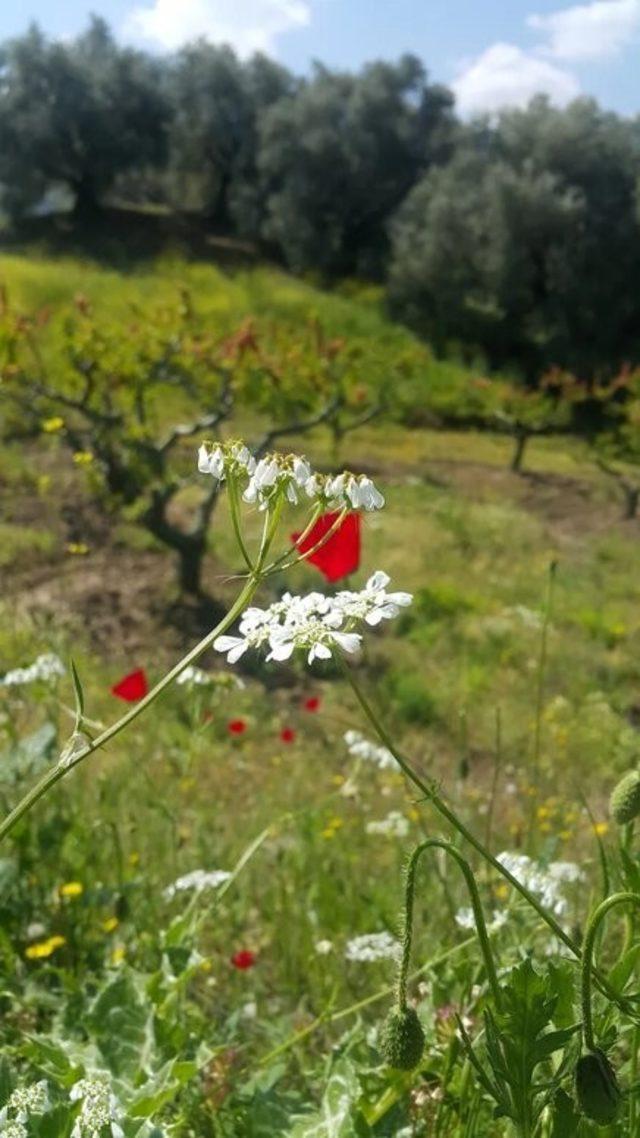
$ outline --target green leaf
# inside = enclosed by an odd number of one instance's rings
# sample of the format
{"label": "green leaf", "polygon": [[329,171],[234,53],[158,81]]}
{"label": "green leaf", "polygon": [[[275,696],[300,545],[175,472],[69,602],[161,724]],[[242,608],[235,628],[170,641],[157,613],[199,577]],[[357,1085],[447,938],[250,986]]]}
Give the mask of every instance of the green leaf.
{"label": "green leaf", "polygon": [[128,1077],[131,1081],[147,1070],[154,1044],[152,1026],[153,1009],[145,1004],[142,997],[141,982],[136,983],[135,974],[123,968],[99,993],[89,1008],[86,1019],[86,1024],[97,1043],[110,1069],[115,1075]]}
{"label": "green leaf", "polygon": [[536,1064],[544,1060],[554,1053],[562,1048],[580,1028],[580,1022],[569,1028],[551,1031],[541,1036],[535,1043],[532,1050],[532,1058]]}
{"label": "green leaf", "polygon": [[636,943],[621,956],[611,970],[609,977],[609,982],[617,991],[621,992],[625,987],[637,964],[640,954],[640,943]]}
{"label": "green leaf", "polygon": [[554,1096],[552,1108],[552,1120],[550,1138],[572,1138],[577,1133],[580,1122],[580,1115],[572,1099],[563,1089],[559,1089]]}
{"label": "green leaf", "polygon": [[358,1119],[357,1105],[360,1095],[360,1086],[353,1066],[348,1060],[344,1059],[337,1063],[328,1081],[319,1111],[299,1121],[290,1132],[290,1138],[356,1138],[364,1133],[362,1119]]}
{"label": "green leaf", "polygon": [[76,730],[78,730],[84,716],[85,703],[83,690],[79,675],[73,657],[70,661],[70,665],[74,691],[76,710]]}

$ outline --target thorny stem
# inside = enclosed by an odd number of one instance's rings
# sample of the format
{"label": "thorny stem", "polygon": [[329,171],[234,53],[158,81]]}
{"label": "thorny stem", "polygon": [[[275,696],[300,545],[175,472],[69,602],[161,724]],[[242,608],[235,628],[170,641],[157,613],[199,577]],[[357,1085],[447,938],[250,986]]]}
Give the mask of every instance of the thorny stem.
{"label": "thorny stem", "polygon": [[441,849],[456,861],[464,877],[469,892],[475,920],[477,934],[480,944],[489,983],[495,1004],[499,1009],[501,1002],[501,995],[496,970],[477,884],[472,870],[468,862],[451,843],[443,839],[428,839],[417,846],[412,853],[407,870],[405,890],[404,925],[402,937],[402,951],[398,981],[398,1003],[401,1010],[406,1006],[407,980],[410,961],[413,929],[413,910],[415,887],[415,879],[418,863],[423,853],[429,849]]}
{"label": "thorny stem", "polygon": [[[490,865],[524,898],[556,936],[571,952],[578,961],[582,960],[582,950],[576,941],[567,933],[553,916],[538,900],[509,870],[498,861],[484,845],[464,824],[438,793],[435,782],[428,783],[419,777],[410,764],[397,749],[391,737],[371,707],[344,658],[340,657],[344,672],[363,711],[381,740],[394,757],[405,775],[434,807],[460,835]],[[621,995],[595,971],[599,985],[608,997],[620,1005]]]}
{"label": "thorny stem", "polygon": [[640,905],[640,895],[632,892],[619,892],[607,898],[597,906],[588,921],[584,938],[581,971],[581,1001],[583,1024],[583,1036],[586,1049],[593,1052],[596,1047],[594,1038],[591,993],[594,967],[593,958],[596,939],[600,926],[610,909],[619,904],[629,904]]}

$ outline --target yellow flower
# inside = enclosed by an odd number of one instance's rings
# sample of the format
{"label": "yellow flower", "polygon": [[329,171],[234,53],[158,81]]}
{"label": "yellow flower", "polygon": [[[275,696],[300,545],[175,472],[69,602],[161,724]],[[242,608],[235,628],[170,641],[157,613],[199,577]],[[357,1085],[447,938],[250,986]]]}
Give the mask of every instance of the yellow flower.
{"label": "yellow flower", "polygon": [[67,898],[75,898],[80,896],[84,892],[84,887],[81,882],[76,881],[72,881],[64,884],[59,887],[59,896]]}
{"label": "yellow flower", "polygon": [[140,855],[138,851],[133,851],[129,856],[129,864],[133,867],[138,866],[140,859]]}
{"label": "yellow flower", "polygon": [[502,900],[506,899],[508,897],[509,891],[507,884],[499,884],[495,886],[494,893],[496,898]]}
{"label": "yellow flower", "polygon": [[64,421],[59,415],[42,421],[41,425],[44,432],[49,433],[55,433],[61,430],[64,426]]}
{"label": "yellow flower", "polygon": [[47,958],[59,947],[65,944],[65,938],[58,935],[54,935],[45,941],[32,944],[27,947],[25,951],[25,955],[27,959],[38,959]]}
{"label": "yellow flower", "polygon": [[51,476],[47,474],[42,474],[37,477],[36,485],[37,493],[40,495],[45,494],[50,489],[51,483]]}
{"label": "yellow flower", "polygon": [[559,832],[559,836],[560,840],[565,841],[569,840],[571,836],[571,831],[567,830],[563,830]]}
{"label": "yellow flower", "polygon": [[73,458],[74,463],[79,466],[89,466],[94,460],[94,456],[92,452],[88,451],[79,451],[74,453]]}
{"label": "yellow flower", "polygon": [[420,820],[420,812],[416,807],[412,807],[407,810],[407,816],[410,821],[416,822]]}
{"label": "yellow flower", "polygon": [[89,547],[84,543],[79,543],[71,542],[66,544],[65,549],[68,554],[81,556],[89,553]]}
{"label": "yellow flower", "polygon": [[594,830],[596,835],[601,837],[607,834],[609,828],[609,824],[605,821],[595,823]]}
{"label": "yellow flower", "polygon": [[125,959],[126,951],[124,945],[118,945],[113,950],[110,956],[110,962],[114,965],[119,965]]}
{"label": "yellow flower", "polygon": [[102,923],[102,927],[106,933],[110,933],[114,931],[119,925],[119,921],[116,916],[112,916],[105,919]]}
{"label": "yellow flower", "polygon": [[342,786],[345,782],[345,778],[342,774],[337,774],[331,777],[331,781],[334,785],[338,786]]}

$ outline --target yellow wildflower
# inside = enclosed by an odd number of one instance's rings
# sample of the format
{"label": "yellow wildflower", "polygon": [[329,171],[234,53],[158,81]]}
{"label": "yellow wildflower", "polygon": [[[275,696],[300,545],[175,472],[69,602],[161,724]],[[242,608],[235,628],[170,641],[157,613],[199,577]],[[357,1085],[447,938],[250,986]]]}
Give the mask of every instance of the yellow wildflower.
{"label": "yellow wildflower", "polygon": [[59,896],[67,898],[75,898],[80,896],[84,892],[84,887],[82,883],[77,881],[72,881],[64,884],[59,887]]}
{"label": "yellow wildflower", "polygon": [[412,807],[407,810],[407,816],[411,822],[416,822],[420,820],[420,812],[416,807]]}
{"label": "yellow wildflower", "polygon": [[106,933],[110,933],[114,931],[119,925],[119,919],[115,916],[111,916],[102,921],[102,927]]}
{"label": "yellow wildflower", "polygon": [[129,864],[133,867],[138,866],[140,859],[140,854],[136,851],[132,851],[129,856]]}
{"label": "yellow wildflower", "polygon": [[73,460],[75,464],[82,467],[90,465],[94,460],[94,456],[92,452],[88,451],[79,451],[74,453]]}
{"label": "yellow wildflower", "polygon": [[594,830],[596,835],[601,837],[607,834],[609,828],[609,824],[605,821],[595,823]]}
{"label": "yellow wildflower", "polygon": [[113,950],[110,956],[110,960],[111,964],[116,966],[123,962],[127,953],[124,945],[117,945]]}
{"label": "yellow wildflower", "polygon": [[337,774],[331,777],[331,781],[334,785],[338,786],[342,786],[345,782],[345,778],[342,774]]}
{"label": "yellow wildflower", "polygon": [[496,898],[502,900],[507,899],[509,892],[509,888],[504,882],[495,886],[494,893]]}
{"label": "yellow wildflower", "polygon": [[65,944],[65,938],[58,935],[54,935],[45,941],[32,944],[25,949],[25,955],[27,959],[39,959],[48,958],[59,947]]}
{"label": "yellow wildflower", "polygon": [[65,549],[68,554],[81,556],[89,554],[89,547],[85,543],[77,542],[70,542],[66,544]]}
{"label": "yellow wildflower", "polygon": [[64,421],[60,416],[55,416],[42,421],[41,425],[44,432],[47,433],[55,433],[61,430],[64,426]]}
{"label": "yellow wildflower", "polygon": [[38,494],[41,495],[47,493],[51,486],[51,476],[47,474],[40,474],[36,481],[36,489]]}

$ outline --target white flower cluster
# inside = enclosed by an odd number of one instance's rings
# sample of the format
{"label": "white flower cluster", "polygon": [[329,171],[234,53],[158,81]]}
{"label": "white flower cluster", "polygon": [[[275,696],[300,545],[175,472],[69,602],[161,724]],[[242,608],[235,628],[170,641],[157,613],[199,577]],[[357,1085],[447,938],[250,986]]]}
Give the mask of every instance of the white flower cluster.
{"label": "white flower cluster", "polygon": [[577,883],[586,880],[583,872],[576,863],[562,861],[552,862],[545,866],[535,862],[526,855],[506,851],[498,855],[497,860],[522,884],[533,893],[537,894],[544,905],[559,917],[565,916],[568,910],[568,902],[563,890],[563,886]]}
{"label": "white flower cluster", "polygon": [[[455,920],[459,927],[464,930],[472,930],[476,928],[476,924],[474,912],[471,907],[466,907],[458,910],[455,915]],[[507,912],[494,910],[491,920],[487,921],[487,929],[489,933],[497,931],[505,925],[508,919]]]}
{"label": "white flower cluster", "polygon": [[41,655],[28,667],[15,669],[6,673],[0,681],[0,686],[9,686],[29,684],[38,681],[43,681],[47,682],[59,677],[65,675],[65,668],[58,655],[46,653]]}
{"label": "white flower cluster", "polygon": [[212,682],[210,675],[202,669],[193,665],[189,665],[185,667],[176,680],[176,684],[181,685],[187,685],[191,687],[207,685]]}
{"label": "white flower cluster", "polygon": [[163,897],[168,900],[174,899],[177,893],[193,889],[199,892],[204,890],[217,888],[231,878],[231,872],[220,870],[206,871],[202,869],[198,869],[180,877],[164,889]]}
{"label": "white flower cluster", "polygon": [[82,1078],[71,1088],[69,1096],[72,1102],[81,1101],[82,1105],[71,1134],[71,1138],[102,1138],[105,1128],[110,1127],[111,1138],[124,1138],[124,1132],[117,1123],[118,1104],[110,1089],[107,1077]]}
{"label": "white flower cluster", "polygon": [[367,834],[380,835],[395,838],[405,838],[409,832],[410,827],[408,819],[404,815],[398,811],[391,811],[384,819],[368,822],[365,827]]}
{"label": "white flower cluster", "polygon": [[321,939],[315,942],[314,948],[316,953],[321,956],[329,955],[333,950],[333,944],[331,940],[324,938],[326,939]]}
{"label": "white flower cluster", "polygon": [[387,769],[397,769],[397,763],[392,753],[386,748],[370,741],[357,730],[348,730],[343,737],[350,755],[372,763],[382,770]]}
{"label": "white flower cluster", "polygon": [[[29,1086],[19,1086],[14,1090],[0,1113],[0,1138],[26,1138],[27,1132],[24,1124],[28,1122],[32,1115],[45,1113],[49,1105],[47,1084],[43,1079],[36,1083]],[[12,1120],[8,1121],[9,1114],[14,1116]]]}
{"label": "white flower cluster", "polygon": [[198,452],[198,469],[221,482],[231,477],[249,479],[242,495],[244,502],[257,505],[263,511],[281,495],[293,505],[304,499],[318,502],[328,508],[372,511],[383,507],[385,499],[368,477],[345,472],[338,475],[322,475],[313,471],[305,457],[292,454],[286,455],[271,453],[256,461],[242,441],[224,443],[202,444]]}
{"label": "white flower cluster", "polygon": [[362,637],[351,630],[356,621],[374,626],[398,614],[399,609],[411,603],[412,595],[402,592],[387,593],[386,588],[390,579],[383,571],[377,571],[368,580],[363,590],[357,592],[344,590],[331,597],[315,591],[302,598],[286,593],[281,600],[264,609],[253,607],[246,609],[241,618],[238,636],[221,635],[214,643],[214,649],[226,653],[229,663],[235,663],[248,649],[268,646],[267,660],[288,660],[297,648],[306,651],[309,664],[315,659],[329,659],[335,647],[352,654],[358,650]]}
{"label": "white flower cluster", "polygon": [[365,934],[349,940],[345,949],[345,959],[352,962],[375,962],[386,959],[397,959],[400,952],[400,943],[385,930],[384,932]]}

